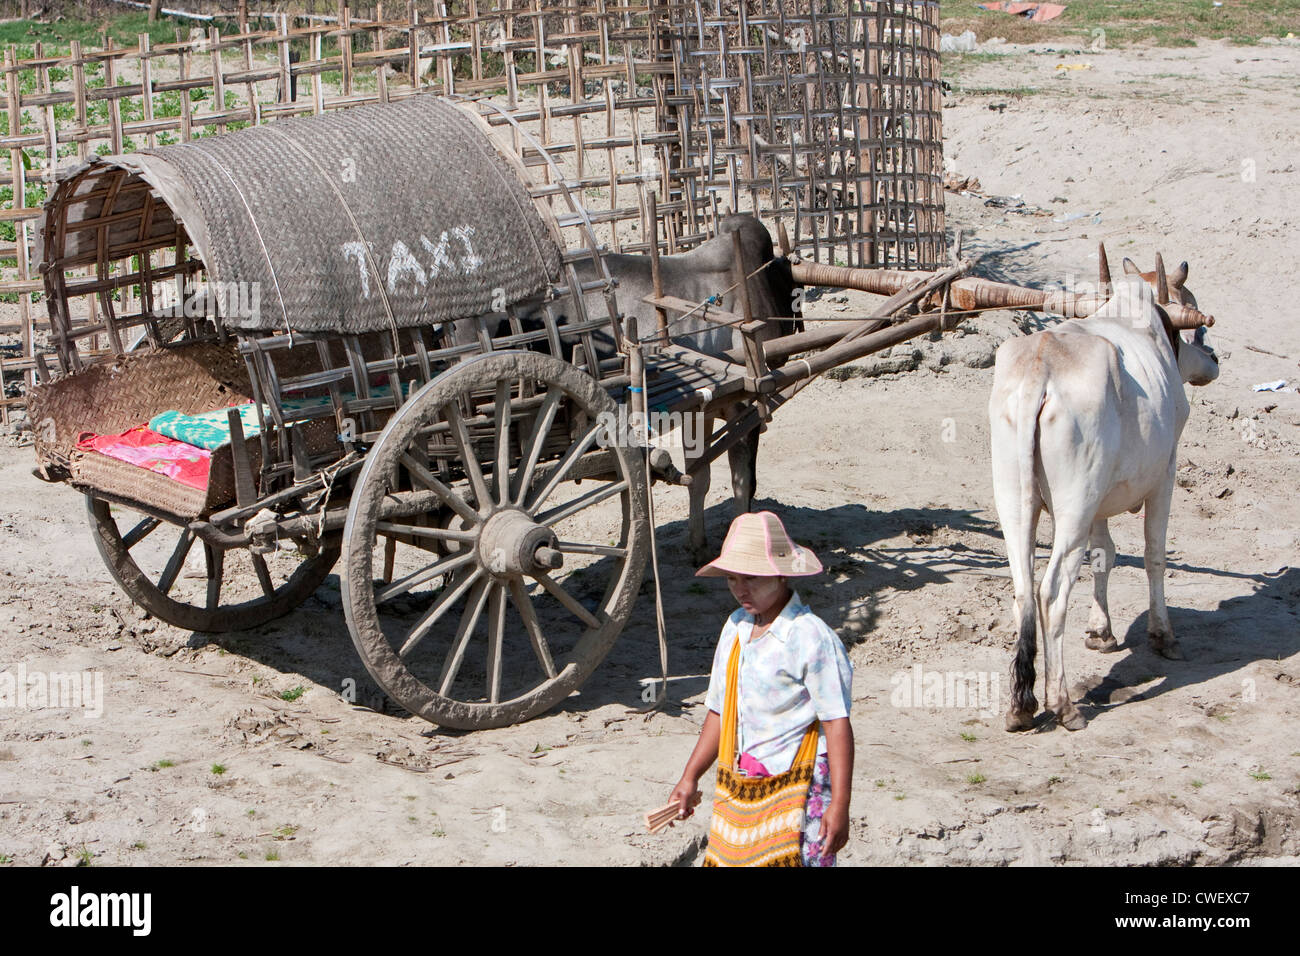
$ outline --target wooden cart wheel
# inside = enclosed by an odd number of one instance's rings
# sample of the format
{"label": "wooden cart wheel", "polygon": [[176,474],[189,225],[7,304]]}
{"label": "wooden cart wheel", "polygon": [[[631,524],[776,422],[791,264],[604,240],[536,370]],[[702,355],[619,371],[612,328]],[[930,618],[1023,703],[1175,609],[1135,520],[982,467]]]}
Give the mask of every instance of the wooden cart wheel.
{"label": "wooden cart wheel", "polygon": [[[433,723],[463,729],[500,727],[525,720],[555,705],[577,689],[605,656],[629,618],[643,575],[649,540],[644,471],[639,451],[609,443],[598,417],[617,408],[599,383],[572,365],[538,352],[494,352],[463,362],[426,385],[393,416],[370,451],[349,504],[342,575],[345,614],[353,640],[369,673],[398,704]],[[411,517],[381,517],[381,510],[409,490],[452,513],[417,525]],[[438,539],[437,551],[410,549],[396,561],[384,534]],[[604,473],[576,484],[574,464],[606,443]]]}
{"label": "wooden cart wheel", "polygon": [[113,578],[136,603],[161,620],[178,627],[201,632],[223,632],[257,627],[297,608],[317,589],[339,558],[340,544],[333,540],[309,553],[281,550],[264,556],[244,549],[220,549],[196,538],[187,528],[87,494],[87,504],[95,542]]}

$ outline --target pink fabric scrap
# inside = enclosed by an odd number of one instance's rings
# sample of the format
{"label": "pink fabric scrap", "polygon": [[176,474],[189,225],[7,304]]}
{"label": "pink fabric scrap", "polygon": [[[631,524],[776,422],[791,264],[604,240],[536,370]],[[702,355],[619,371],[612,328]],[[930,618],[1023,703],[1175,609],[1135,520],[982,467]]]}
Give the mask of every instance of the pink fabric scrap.
{"label": "pink fabric scrap", "polygon": [[93,451],[152,471],[199,490],[207,490],[212,452],[161,435],[142,425],[117,435],[99,435],[87,432],[83,434],[78,442],[77,448]]}

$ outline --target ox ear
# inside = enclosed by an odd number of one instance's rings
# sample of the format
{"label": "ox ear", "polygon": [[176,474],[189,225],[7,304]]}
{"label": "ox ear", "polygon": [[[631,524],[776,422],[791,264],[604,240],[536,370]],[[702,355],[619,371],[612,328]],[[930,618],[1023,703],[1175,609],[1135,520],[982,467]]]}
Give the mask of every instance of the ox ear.
{"label": "ox ear", "polygon": [[1141,274],[1140,270],[1136,264],[1130,258],[1125,257],[1122,263],[1125,273],[1129,275],[1140,276]]}
{"label": "ox ear", "polygon": [[1175,272],[1168,277],[1168,281],[1171,288],[1181,288],[1187,279],[1189,266],[1187,261],[1183,261]]}

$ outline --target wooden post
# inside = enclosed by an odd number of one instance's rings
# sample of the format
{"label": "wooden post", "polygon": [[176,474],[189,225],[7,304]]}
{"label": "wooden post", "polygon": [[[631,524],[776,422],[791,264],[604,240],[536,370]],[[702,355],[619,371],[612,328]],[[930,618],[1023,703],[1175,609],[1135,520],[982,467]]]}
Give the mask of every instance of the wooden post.
{"label": "wooden post", "polygon": [[[653,288],[655,299],[661,299],[663,295],[662,279],[658,243],[658,222],[656,192],[650,191],[649,198],[650,252]],[[655,311],[658,328],[658,340],[661,345],[668,345],[670,341],[666,310],[661,306],[656,305]]]}
{"label": "wooden post", "polygon": [[[746,326],[755,321],[748,286],[748,278],[745,272],[740,232],[732,232],[733,246],[733,269],[741,306],[741,313],[744,317]],[[756,380],[766,375],[769,371],[761,347],[748,332],[742,331],[742,339],[746,356],[745,363],[749,375]]]}

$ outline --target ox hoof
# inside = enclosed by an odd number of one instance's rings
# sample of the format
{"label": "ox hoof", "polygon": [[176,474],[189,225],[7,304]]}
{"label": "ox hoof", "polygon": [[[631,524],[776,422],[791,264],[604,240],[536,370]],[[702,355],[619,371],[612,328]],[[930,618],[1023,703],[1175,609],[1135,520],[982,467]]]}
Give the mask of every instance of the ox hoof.
{"label": "ox hoof", "polygon": [[1030,711],[1016,711],[1012,710],[1006,715],[1005,724],[1005,729],[1009,732],[1016,732],[1031,729],[1034,725],[1034,714]]}
{"label": "ox hoof", "polygon": [[1104,634],[1092,631],[1088,631],[1085,641],[1085,646],[1090,649],[1106,653],[1114,651],[1118,648],[1118,643],[1113,634],[1106,632]]}
{"label": "ox hoof", "polygon": [[1072,705],[1067,709],[1057,715],[1058,722],[1066,729],[1070,731],[1078,731],[1086,728],[1087,722],[1080,711]]}
{"label": "ox hoof", "polygon": [[1149,640],[1152,650],[1169,660],[1186,660],[1178,642],[1173,637],[1166,637],[1162,638],[1156,635],[1149,635]]}

